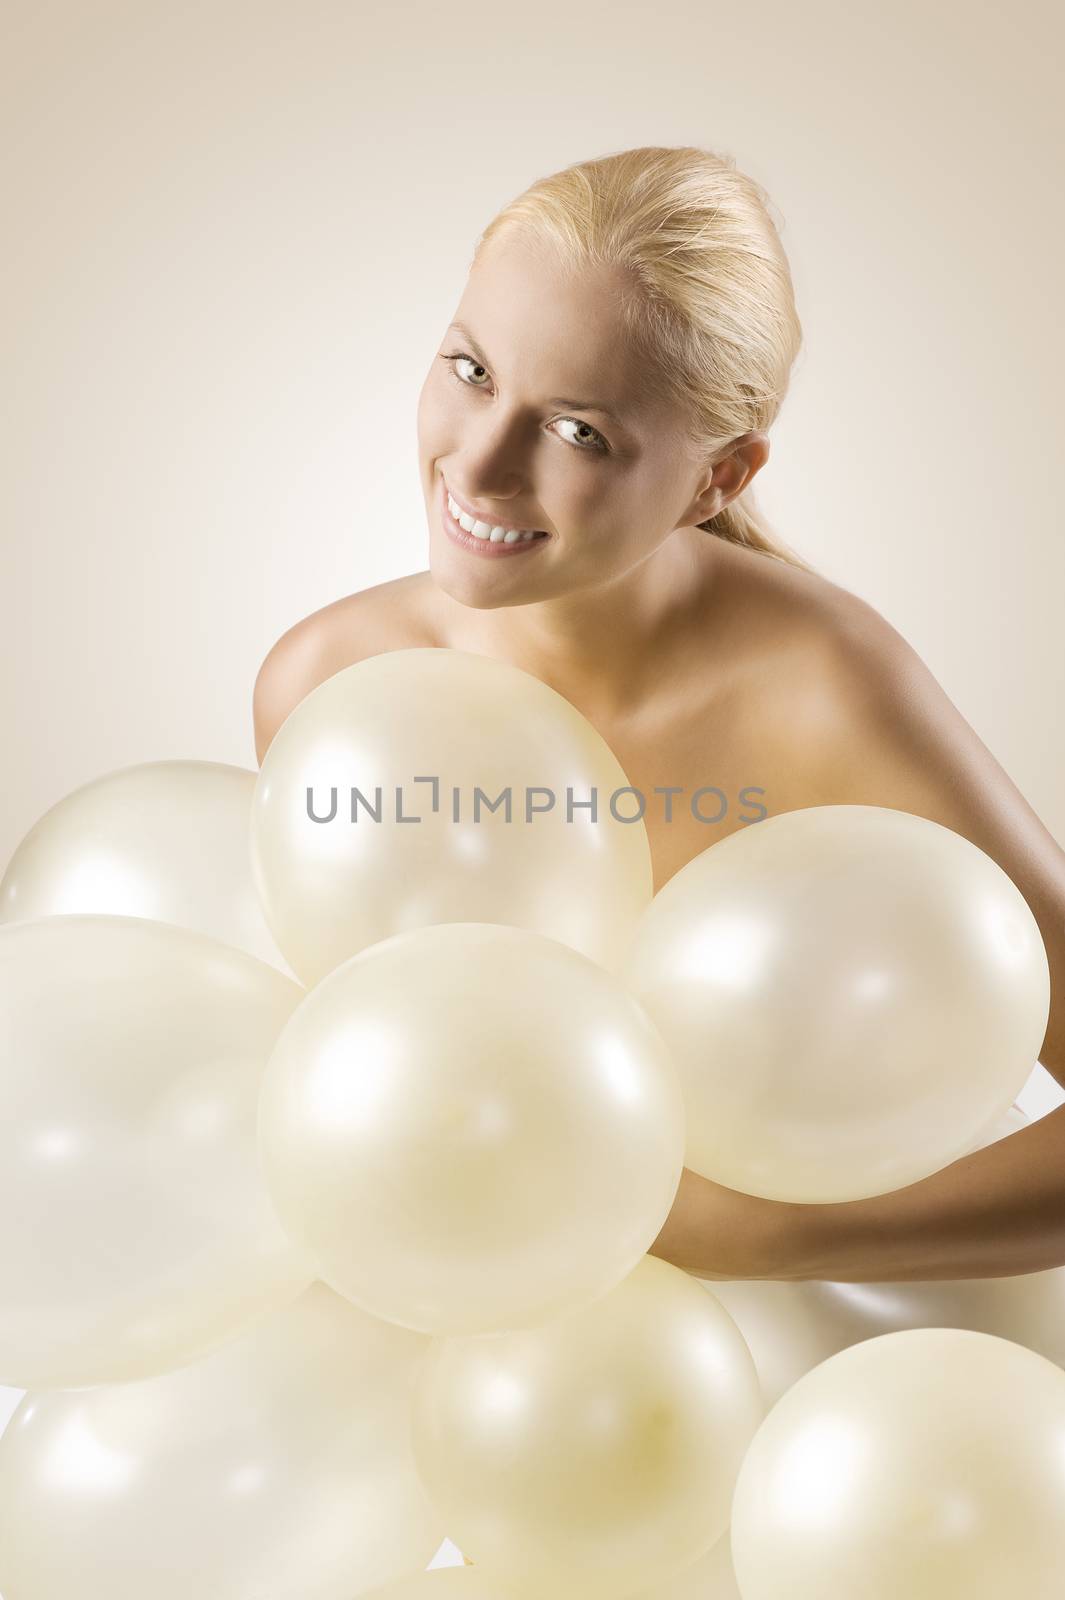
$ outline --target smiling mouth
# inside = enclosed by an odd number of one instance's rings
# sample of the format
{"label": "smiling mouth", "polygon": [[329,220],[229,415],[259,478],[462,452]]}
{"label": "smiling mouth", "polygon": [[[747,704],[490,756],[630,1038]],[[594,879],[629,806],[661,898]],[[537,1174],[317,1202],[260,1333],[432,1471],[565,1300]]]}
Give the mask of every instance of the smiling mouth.
{"label": "smiling mouth", "polygon": [[530,551],[548,542],[550,535],[544,530],[528,530],[490,524],[483,520],[473,518],[462,509],[450,494],[445,481],[441,478],[440,504],[442,521],[449,537],[464,548],[483,556],[502,557]]}
{"label": "smiling mouth", "polygon": [[506,524],[494,524],[488,519],[469,512],[452,495],[444,481],[443,486],[448,509],[456,522],[468,533],[487,541],[513,543],[520,539],[525,541],[548,536],[544,530],[518,527]]}

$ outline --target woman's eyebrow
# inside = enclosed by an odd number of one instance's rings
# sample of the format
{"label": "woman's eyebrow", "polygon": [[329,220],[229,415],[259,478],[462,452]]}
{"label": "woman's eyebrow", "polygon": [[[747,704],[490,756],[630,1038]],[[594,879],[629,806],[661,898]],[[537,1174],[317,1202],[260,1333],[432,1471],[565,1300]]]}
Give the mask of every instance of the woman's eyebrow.
{"label": "woman's eyebrow", "polygon": [[[547,403],[551,405],[560,405],[579,410],[593,410],[608,418],[620,426],[625,427],[624,419],[614,410],[601,401],[583,400],[567,397],[555,396],[548,399]],[[461,322],[454,322],[449,325],[449,331],[453,330],[462,335],[479,361],[489,368],[492,364],[484,351],[479,345],[471,331]]]}

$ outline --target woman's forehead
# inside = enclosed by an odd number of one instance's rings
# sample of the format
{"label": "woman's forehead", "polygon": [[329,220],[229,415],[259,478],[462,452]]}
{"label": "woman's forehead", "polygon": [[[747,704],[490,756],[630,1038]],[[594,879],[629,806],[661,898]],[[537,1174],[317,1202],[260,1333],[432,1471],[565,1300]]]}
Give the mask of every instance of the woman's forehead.
{"label": "woman's forehead", "polygon": [[623,314],[623,285],[617,270],[599,266],[571,270],[531,250],[501,247],[474,265],[450,329],[500,380],[537,393],[545,400],[561,400],[577,409],[595,409],[613,413],[622,424],[635,423],[650,407],[646,362],[638,352]]}

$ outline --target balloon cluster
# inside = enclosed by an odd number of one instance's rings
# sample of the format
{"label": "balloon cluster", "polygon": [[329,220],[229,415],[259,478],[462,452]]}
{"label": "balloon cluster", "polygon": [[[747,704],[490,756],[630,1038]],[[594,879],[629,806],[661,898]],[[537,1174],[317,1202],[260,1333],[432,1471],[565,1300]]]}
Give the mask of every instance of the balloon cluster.
{"label": "balloon cluster", "polygon": [[[929,1600],[1056,1596],[1065,1566],[1065,1272],[956,1284],[705,1283],[649,1253],[671,1210],[684,1167],[749,1194],[809,1204],[858,1199],[912,1183],[1017,1126],[1011,1104],[1035,1064],[1049,1015],[1049,966],[1035,919],[1013,882],[971,842],[925,819],[877,807],[829,806],[776,815],[713,844],[653,895],[647,830],[616,798],[633,792],[609,747],[568,701],[517,668],[459,651],[408,649],[339,671],[300,703],[278,732],[258,774],[206,762],[160,762],[113,772],[54,805],[19,845],[0,887],[0,1381],[27,1390],[0,1442],[0,1587],[6,1600],[356,1600],[579,1600]],[[474,1564],[424,1571],[446,1532]]]}

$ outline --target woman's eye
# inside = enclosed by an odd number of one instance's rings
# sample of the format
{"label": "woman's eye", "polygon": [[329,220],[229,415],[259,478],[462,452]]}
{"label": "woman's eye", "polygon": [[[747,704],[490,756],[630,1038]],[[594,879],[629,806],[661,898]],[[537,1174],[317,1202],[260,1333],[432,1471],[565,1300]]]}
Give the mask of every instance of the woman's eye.
{"label": "woman's eye", "polygon": [[559,418],[557,422],[571,425],[584,436],[579,443],[573,439],[566,439],[565,442],[576,444],[577,448],[607,450],[606,442],[596,430],[586,423],[571,417],[571,418]]}
{"label": "woman's eye", "polygon": [[[577,437],[571,438],[560,435],[566,443],[579,450],[608,452],[610,448],[603,436],[589,424],[573,417],[556,419],[558,423],[570,424],[577,432]],[[449,364],[452,376],[459,382],[469,387],[485,387],[482,381],[473,381],[461,375],[460,364],[467,363],[477,373],[483,374],[487,379],[487,369],[464,352],[440,356]]]}
{"label": "woman's eye", "polygon": [[[466,362],[487,378],[487,370],[470,356],[463,354],[443,357],[446,361],[452,363],[452,372],[457,376],[457,369],[458,363]],[[468,386],[481,387],[482,383],[478,382]],[[468,382],[467,378],[460,378],[460,382]]]}

